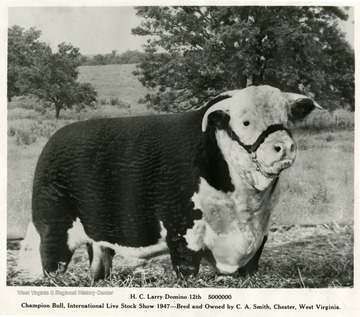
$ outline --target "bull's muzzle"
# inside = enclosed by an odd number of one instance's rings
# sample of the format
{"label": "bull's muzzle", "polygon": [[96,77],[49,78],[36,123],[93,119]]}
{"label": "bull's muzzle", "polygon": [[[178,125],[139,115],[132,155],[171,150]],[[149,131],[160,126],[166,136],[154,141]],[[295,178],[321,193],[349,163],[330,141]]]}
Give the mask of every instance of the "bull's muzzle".
{"label": "bull's muzzle", "polygon": [[288,140],[280,142],[275,143],[273,146],[273,150],[275,154],[275,156],[279,159],[277,160],[281,160],[288,157],[289,158],[294,160],[293,155],[296,150],[295,144],[292,138],[289,138]]}
{"label": "bull's muzzle", "polygon": [[261,174],[267,177],[273,178],[278,176],[283,170],[292,166],[296,158],[297,153],[297,149],[294,141],[290,135],[283,131],[279,131],[278,133],[268,140],[265,140],[264,144],[261,145],[257,151],[256,157],[257,169]]}
{"label": "bull's muzzle", "polygon": [[286,169],[292,166],[295,160],[296,159],[286,159],[276,162],[274,162],[273,166],[272,166],[275,172],[279,173],[285,169]]}

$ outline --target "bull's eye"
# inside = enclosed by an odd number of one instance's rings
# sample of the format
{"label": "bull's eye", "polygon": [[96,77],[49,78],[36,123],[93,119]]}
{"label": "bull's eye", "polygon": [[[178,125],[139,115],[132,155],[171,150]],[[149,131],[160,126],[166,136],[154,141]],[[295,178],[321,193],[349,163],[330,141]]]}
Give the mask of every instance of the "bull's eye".
{"label": "bull's eye", "polygon": [[247,120],[243,122],[244,127],[245,126],[249,126],[250,124],[251,123]]}

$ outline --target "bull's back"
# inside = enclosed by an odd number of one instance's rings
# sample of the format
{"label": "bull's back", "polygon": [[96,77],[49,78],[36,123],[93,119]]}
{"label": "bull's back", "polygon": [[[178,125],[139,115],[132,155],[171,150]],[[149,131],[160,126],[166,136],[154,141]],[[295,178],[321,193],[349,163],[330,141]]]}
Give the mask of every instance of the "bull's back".
{"label": "bull's back", "polygon": [[188,216],[182,213],[186,204],[191,204],[190,198],[196,188],[196,176],[193,167],[194,154],[200,133],[199,115],[186,114],[178,116],[162,116],[96,120],[72,124],[61,129],[51,138],[40,156],[35,175],[33,193],[33,220],[39,226],[54,222],[63,222],[66,227],[79,218],[84,226],[86,233],[94,240],[101,240],[135,247],[155,243],[160,237],[160,220],[166,225],[173,222],[174,217],[184,219]]}

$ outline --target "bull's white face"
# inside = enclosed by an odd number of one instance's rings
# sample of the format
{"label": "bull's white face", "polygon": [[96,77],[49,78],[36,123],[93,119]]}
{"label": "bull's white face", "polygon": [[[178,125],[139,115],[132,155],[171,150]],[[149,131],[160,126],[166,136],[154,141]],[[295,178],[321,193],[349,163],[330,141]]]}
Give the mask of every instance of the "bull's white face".
{"label": "bull's white face", "polygon": [[280,91],[271,87],[251,87],[234,92],[231,98],[223,100],[223,103],[227,103],[230,120],[229,124],[239,137],[242,142],[246,144],[253,144],[261,133],[266,130],[267,127],[274,124],[287,124],[287,104],[286,100],[282,95]]}
{"label": "bull's white face", "polygon": [[[209,108],[204,117],[203,122],[203,132],[207,127],[207,121],[210,114],[219,111],[226,113],[230,119],[228,123],[229,127],[237,136],[242,144],[251,146],[255,143],[261,134],[271,126],[275,125],[286,126],[288,122],[288,118],[291,113],[291,107],[299,100],[307,99],[312,105],[312,109],[319,106],[314,102],[305,96],[283,93],[278,89],[268,86],[252,86],[242,90],[232,91],[224,94],[232,97],[220,101]],[[278,176],[282,170],[289,167],[294,163],[296,156],[296,146],[290,134],[285,130],[279,130],[268,134],[256,150],[250,154],[240,145],[236,141],[232,140],[224,130],[219,129],[216,133],[219,146],[223,153],[231,168],[236,171],[239,176],[247,181],[251,185],[260,190],[266,189],[272,182],[274,178]]]}

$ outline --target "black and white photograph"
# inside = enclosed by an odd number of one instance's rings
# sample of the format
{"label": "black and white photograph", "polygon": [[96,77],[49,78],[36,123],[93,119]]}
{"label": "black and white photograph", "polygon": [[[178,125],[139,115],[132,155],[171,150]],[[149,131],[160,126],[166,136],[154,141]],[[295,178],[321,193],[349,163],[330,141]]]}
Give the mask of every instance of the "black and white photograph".
{"label": "black and white photograph", "polygon": [[5,48],[1,99],[8,105],[3,110],[1,173],[3,184],[3,223],[4,267],[0,298],[4,300],[7,291],[14,300],[4,305],[4,313],[62,315],[92,314],[141,315],[189,314],[296,315],[356,316],[360,311],[356,299],[356,233],[355,86],[355,20],[357,7],[350,3],[216,3],[113,3],[35,4],[18,3],[2,9],[2,16],[7,17],[1,38]]}

